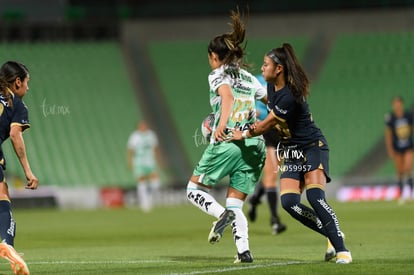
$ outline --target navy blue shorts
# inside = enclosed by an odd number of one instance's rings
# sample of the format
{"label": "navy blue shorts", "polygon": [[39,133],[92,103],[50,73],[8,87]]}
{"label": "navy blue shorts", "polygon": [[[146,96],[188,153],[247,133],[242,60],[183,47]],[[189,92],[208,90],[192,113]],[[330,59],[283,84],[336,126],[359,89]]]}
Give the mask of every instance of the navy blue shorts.
{"label": "navy blue shorts", "polygon": [[413,146],[410,146],[402,148],[401,147],[393,146],[394,149],[397,154],[403,154],[408,151],[412,151],[413,150]]}
{"label": "navy blue shorts", "polygon": [[282,171],[281,178],[288,178],[298,180],[302,182],[304,181],[304,175],[308,172],[318,169],[322,169],[326,177],[326,181],[327,183],[331,181],[331,179],[329,176],[329,149],[327,144],[325,140],[320,140],[303,147],[303,149],[288,148],[284,148],[284,153],[285,160],[283,165],[278,168]]}
{"label": "navy blue shorts", "polygon": [[0,147],[0,182],[4,182],[5,181],[4,174],[4,170],[6,170],[6,163],[3,153],[2,149]]}

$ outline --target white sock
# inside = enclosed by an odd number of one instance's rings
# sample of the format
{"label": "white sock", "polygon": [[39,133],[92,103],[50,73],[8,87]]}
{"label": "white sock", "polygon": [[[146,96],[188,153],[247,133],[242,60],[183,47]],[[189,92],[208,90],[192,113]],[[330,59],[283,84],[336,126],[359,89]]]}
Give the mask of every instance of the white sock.
{"label": "white sock", "polygon": [[160,181],[158,177],[154,178],[152,178],[150,179],[150,183],[151,191],[155,193],[157,193],[159,191],[160,187],[161,186]]}
{"label": "white sock", "polygon": [[150,179],[149,184],[150,184],[150,188],[151,204],[153,205],[158,203],[158,204],[162,202],[160,196],[160,190],[161,186],[160,181],[158,177]]}
{"label": "white sock", "polygon": [[217,218],[218,219],[225,209],[221,204],[216,201],[214,197],[209,194],[207,190],[198,185],[193,182],[189,181],[187,188],[187,199],[194,205],[204,212]]}
{"label": "white sock", "polygon": [[148,212],[151,208],[151,200],[150,195],[148,190],[148,186],[147,182],[143,181],[139,181],[137,185],[137,192],[139,204],[142,210],[146,212]]}
{"label": "white sock", "polygon": [[248,229],[248,223],[246,218],[242,210],[244,202],[242,200],[234,198],[226,198],[226,209],[232,210],[235,214],[235,219],[232,224],[232,231],[234,239],[237,249],[238,253],[242,253],[249,250]]}

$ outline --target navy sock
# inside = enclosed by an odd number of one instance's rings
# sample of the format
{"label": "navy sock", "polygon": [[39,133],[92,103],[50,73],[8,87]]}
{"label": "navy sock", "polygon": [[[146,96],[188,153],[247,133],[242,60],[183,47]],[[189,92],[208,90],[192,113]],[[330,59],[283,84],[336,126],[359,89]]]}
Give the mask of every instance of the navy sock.
{"label": "navy sock", "polygon": [[286,193],[281,196],[281,200],[283,208],[294,218],[306,226],[315,231],[323,235],[323,236],[327,236],[325,230],[322,223],[318,217],[314,210],[300,203],[300,194],[292,193]]}
{"label": "navy sock", "polygon": [[400,197],[404,196],[403,195],[404,185],[403,187],[403,182],[400,178],[397,183],[400,191]]}
{"label": "navy sock", "polygon": [[16,229],[16,225],[11,212],[11,206],[10,202],[5,200],[1,200],[0,203],[0,236],[3,242],[5,242],[10,245],[14,247],[14,240]]}
{"label": "navy sock", "polygon": [[311,188],[306,191],[307,198],[312,207],[316,211],[317,215],[322,222],[327,236],[331,242],[337,252],[342,251],[348,251],[345,247],[343,239],[342,234],[339,227],[339,222],[336,215],[334,211],[328,204],[325,199],[325,191],[317,187],[315,188]]}
{"label": "navy sock", "polygon": [[412,177],[409,177],[407,180],[407,182],[410,188],[411,192],[412,192],[414,188],[413,181]]}
{"label": "navy sock", "polygon": [[264,193],[265,190],[264,189],[262,182],[259,182],[257,185],[254,193],[250,199],[250,203],[254,205],[260,204],[260,202],[261,198]]}
{"label": "navy sock", "polygon": [[277,198],[278,196],[276,188],[267,188],[266,191],[267,196],[268,204],[271,214],[271,224],[279,224],[280,222],[277,209]]}

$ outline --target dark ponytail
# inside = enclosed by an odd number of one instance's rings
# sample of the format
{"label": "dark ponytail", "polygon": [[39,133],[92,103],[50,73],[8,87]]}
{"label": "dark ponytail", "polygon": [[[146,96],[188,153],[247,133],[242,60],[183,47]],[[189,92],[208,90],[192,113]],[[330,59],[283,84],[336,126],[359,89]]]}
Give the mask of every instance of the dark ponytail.
{"label": "dark ponytail", "polygon": [[231,23],[228,24],[232,27],[232,32],[223,34],[218,36],[211,40],[208,46],[208,50],[209,54],[213,53],[213,52],[217,54],[219,59],[225,64],[233,64],[238,66],[245,65],[242,62],[245,52],[245,47],[241,46],[245,38],[245,26],[241,19],[241,15],[238,9],[231,12]]}
{"label": "dark ponytail", "polygon": [[297,102],[302,102],[309,96],[310,92],[310,82],[303,68],[299,62],[294,51],[292,46],[288,43],[284,43],[281,47],[273,49],[267,54],[274,62],[283,66],[284,68],[284,78],[286,84],[290,89],[295,97]]}

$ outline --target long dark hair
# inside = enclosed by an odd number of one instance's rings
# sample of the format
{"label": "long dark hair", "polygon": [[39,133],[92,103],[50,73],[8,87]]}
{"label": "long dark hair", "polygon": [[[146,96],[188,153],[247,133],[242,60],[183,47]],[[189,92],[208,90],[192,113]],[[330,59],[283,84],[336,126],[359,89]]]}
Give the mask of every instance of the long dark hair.
{"label": "long dark hair", "polygon": [[248,64],[243,64],[243,59],[245,52],[245,47],[241,46],[245,38],[245,26],[241,19],[241,15],[238,9],[235,11],[231,11],[231,23],[228,24],[232,27],[232,32],[223,34],[217,36],[211,40],[208,46],[208,53],[210,54],[214,52],[218,55],[219,60],[226,64],[231,64],[239,66],[245,66]]}
{"label": "long dark hair", "polygon": [[16,79],[20,78],[22,82],[29,74],[29,71],[25,65],[21,63],[14,61],[8,61],[2,65],[0,69],[0,94],[5,98],[6,98],[10,107],[12,106],[12,99],[11,88]]}
{"label": "long dark hair", "polygon": [[268,52],[267,56],[272,59],[275,64],[281,64],[284,68],[284,74],[285,82],[288,86],[296,99],[296,101],[301,102],[309,96],[310,92],[310,82],[303,68],[299,62],[296,56],[292,46],[288,43],[284,43],[281,47],[275,48]]}

